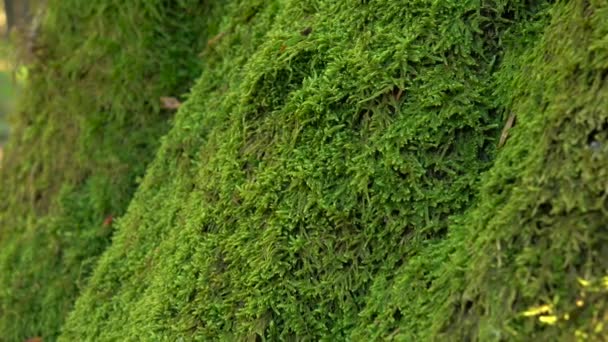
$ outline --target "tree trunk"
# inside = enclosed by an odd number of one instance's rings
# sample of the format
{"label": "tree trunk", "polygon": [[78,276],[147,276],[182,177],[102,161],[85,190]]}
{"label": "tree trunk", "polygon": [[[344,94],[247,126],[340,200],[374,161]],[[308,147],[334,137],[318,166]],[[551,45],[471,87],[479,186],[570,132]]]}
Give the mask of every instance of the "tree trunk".
{"label": "tree trunk", "polygon": [[13,28],[24,27],[30,22],[31,16],[30,9],[30,5],[28,0],[21,0],[17,1],[13,0],[4,0],[6,18],[7,28],[7,34],[8,36]]}

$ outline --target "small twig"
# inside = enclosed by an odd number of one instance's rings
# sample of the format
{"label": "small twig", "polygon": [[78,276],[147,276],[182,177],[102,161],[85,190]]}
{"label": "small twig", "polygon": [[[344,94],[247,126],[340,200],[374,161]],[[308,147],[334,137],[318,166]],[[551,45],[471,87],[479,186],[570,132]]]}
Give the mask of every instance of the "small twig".
{"label": "small twig", "polygon": [[499,240],[496,241],[497,253],[497,264],[498,268],[500,268],[502,267],[501,250],[501,245]]}
{"label": "small twig", "polygon": [[226,31],[222,31],[210,39],[208,40],[207,45],[209,47],[211,47],[217,44],[227,33]]}
{"label": "small twig", "polygon": [[505,144],[507,139],[508,139],[509,134],[509,130],[513,127],[515,123],[516,115],[513,113],[511,113],[502,131],[499,142],[498,147],[499,148],[501,148]]}
{"label": "small twig", "polygon": [[403,91],[400,87],[395,97],[395,100],[398,101],[399,101],[403,93]]}

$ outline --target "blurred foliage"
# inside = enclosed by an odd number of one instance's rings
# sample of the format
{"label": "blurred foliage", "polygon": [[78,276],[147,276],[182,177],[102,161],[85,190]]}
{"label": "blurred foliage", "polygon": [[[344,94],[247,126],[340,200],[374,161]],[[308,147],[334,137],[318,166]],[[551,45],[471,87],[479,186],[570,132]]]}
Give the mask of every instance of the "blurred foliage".
{"label": "blurred foliage", "polygon": [[11,67],[11,55],[9,45],[7,41],[1,38],[0,43],[0,66],[3,66],[0,69],[0,145],[6,142],[9,133],[8,116],[13,109],[16,93],[16,84],[13,77],[13,73]]}
{"label": "blurred foliage", "polygon": [[[0,41],[0,145],[6,143],[10,131],[9,117],[12,112],[20,90],[27,77],[27,61],[32,51],[27,51],[34,48],[34,44],[38,34],[38,26],[44,15],[46,0],[7,0],[0,8],[0,13],[5,19],[3,27],[6,34]],[[13,13],[6,13],[8,8],[13,9]]]}
{"label": "blurred foliage", "polygon": [[21,60],[22,51],[15,51],[19,69],[15,77],[22,80],[24,86],[11,117],[11,136],[6,147],[0,175],[0,315],[0,341],[20,341],[37,335],[52,340],[57,337],[64,319],[81,289],[85,286],[98,257],[110,241],[113,231],[110,216],[119,217],[125,212],[137,186],[137,179],[142,176],[160,141],[171,125],[173,111],[161,108],[160,96],[173,96],[183,99],[201,71],[199,54],[205,46],[208,28],[216,18],[207,16],[211,7],[200,1],[106,1],[50,0],[48,10],[41,19],[41,29],[35,39],[15,42],[17,48],[28,47],[29,59]]}

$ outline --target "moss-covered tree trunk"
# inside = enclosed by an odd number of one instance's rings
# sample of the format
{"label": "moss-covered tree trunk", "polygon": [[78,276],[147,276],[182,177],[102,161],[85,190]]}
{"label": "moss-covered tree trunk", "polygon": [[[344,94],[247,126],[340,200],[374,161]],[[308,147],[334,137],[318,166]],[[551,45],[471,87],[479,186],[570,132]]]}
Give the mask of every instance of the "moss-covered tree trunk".
{"label": "moss-covered tree trunk", "polygon": [[[608,4],[606,0],[544,1],[286,1],[98,1],[51,0],[42,33],[43,55],[33,64],[0,183],[0,261],[0,337],[12,342],[35,336],[66,341],[167,340],[352,340],[356,341],[511,340],[600,340],[608,335],[608,209],[606,179],[608,168]],[[161,96],[177,96],[185,102],[175,114],[160,107]]]}

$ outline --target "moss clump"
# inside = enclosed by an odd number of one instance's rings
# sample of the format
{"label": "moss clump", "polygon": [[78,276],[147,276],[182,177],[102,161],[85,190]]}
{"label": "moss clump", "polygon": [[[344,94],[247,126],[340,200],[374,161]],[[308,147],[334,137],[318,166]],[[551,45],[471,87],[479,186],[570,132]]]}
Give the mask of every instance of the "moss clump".
{"label": "moss clump", "polygon": [[[203,71],[167,133],[117,228],[109,248],[101,257],[62,329],[60,340],[432,340],[568,340],[576,336],[602,336],[607,303],[605,291],[597,291],[579,306],[580,280],[606,276],[606,210],[604,176],[608,167],[607,105],[608,95],[608,5],[605,0],[564,2],[540,1],[411,1],[403,5],[394,1],[274,1],[230,1],[216,11],[210,23],[200,22],[211,38],[201,55]],[[30,260],[18,249],[47,243],[53,236],[14,231],[6,244],[25,266]],[[65,185],[59,196],[63,219],[75,226],[87,220],[77,214],[88,197],[70,197]],[[522,313],[537,305],[549,305],[554,320],[527,317]],[[498,143],[507,117],[517,117],[505,143]],[[74,251],[87,250],[96,245],[83,239]],[[105,188],[98,183],[85,183],[90,194]],[[63,262],[72,271],[84,258]],[[12,262],[0,264],[15,278]],[[36,212],[29,221],[43,222]]]}
{"label": "moss clump", "polygon": [[148,163],[158,147],[160,137],[169,130],[172,113],[160,108],[159,97],[184,95],[201,71],[199,54],[206,42],[206,31],[214,26],[208,16],[212,7],[201,1],[92,1],[58,0],[49,2],[41,34],[36,41],[37,60],[30,66],[26,88],[14,117],[14,133],[0,172],[0,310],[0,341],[20,341],[37,335],[52,340],[58,336],[61,325],[80,290],[86,283],[97,258],[109,243],[113,227],[106,218],[122,215]]}

